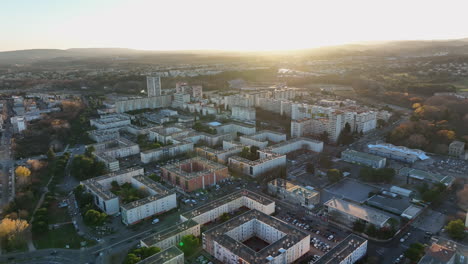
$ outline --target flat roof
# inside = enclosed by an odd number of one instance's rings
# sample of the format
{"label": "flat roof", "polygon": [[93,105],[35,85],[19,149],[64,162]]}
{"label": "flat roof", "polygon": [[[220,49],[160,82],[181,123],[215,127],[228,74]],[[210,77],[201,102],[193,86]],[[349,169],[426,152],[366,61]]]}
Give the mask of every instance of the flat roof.
{"label": "flat roof", "polygon": [[314,264],[332,264],[339,263],[347,257],[363,244],[367,242],[367,240],[354,234],[351,234],[342,241],[328,252],[317,260]]}
{"label": "flat roof", "polygon": [[390,218],[390,217],[374,209],[362,206],[354,203],[339,199],[334,198],[328,201],[324,204],[330,208],[333,208],[344,213],[348,214],[365,221],[373,224],[377,226],[381,226],[385,224]]}
{"label": "flat roof", "polygon": [[[280,250],[286,250],[311,235],[306,232],[290,224],[256,210],[251,210],[243,214],[227,221],[222,224],[211,229],[203,233],[205,238],[215,241],[249,263],[269,263],[268,257],[275,257],[280,254]],[[285,234],[284,236],[257,252],[244,244],[240,241],[238,241],[226,234],[227,232],[252,220],[260,221],[262,223],[268,225]]]}
{"label": "flat roof", "polygon": [[184,254],[182,251],[175,246],[169,248],[151,256],[145,259],[138,262],[136,263],[139,264],[160,264],[170,260],[181,255],[183,256]]}
{"label": "flat roof", "polygon": [[351,155],[359,157],[363,159],[371,160],[377,162],[378,162],[385,159],[385,158],[380,156],[374,155],[368,153],[356,151],[354,150],[348,149],[344,151],[343,150],[342,155],[345,154]]}
{"label": "flat roof", "polygon": [[451,176],[445,176],[443,175],[430,172],[412,168],[406,167],[404,167],[400,169],[399,174],[422,180],[426,180],[434,182],[439,182],[444,184],[448,186],[449,185],[455,180],[455,178]]}
{"label": "flat roof", "polygon": [[188,220],[178,224],[162,230],[156,233],[150,235],[142,239],[141,242],[142,242],[149,247],[154,245],[158,243],[159,242],[178,234],[195,226],[199,225],[198,223],[191,219]]}
{"label": "flat roof", "polygon": [[[182,161],[171,164],[166,165],[162,167],[161,168],[168,171],[169,172],[176,174],[184,178],[189,179],[195,178],[201,175],[206,175],[204,174],[210,173],[214,170],[215,171],[226,169],[227,167],[223,165],[201,157],[194,157],[194,158],[183,160]],[[180,167],[186,164],[195,163],[197,162],[200,163],[207,167],[203,170],[199,171],[188,172],[181,169]]]}
{"label": "flat roof", "polygon": [[287,180],[281,178],[277,178],[267,183],[269,184],[280,187],[291,193],[295,193],[293,194],[298,195],[308,198],[310,198],[316,196],[320,194],[318,191],[306,189],[306,188],[300,185],[297,185]]}
{"label": "flat roof", "polygon": [[389,197],[377,194],[368,199],[367,202],[368,204],[381,209],[391,212],[395,214],[400,215],[411,206],[410,200],[408,198],[404,197],[396,197],[398,198]]}
{"label": "flat roof", "polygon": [[121,204],[121,208],[128,210],[131,209],[141,206],[150,202],[152,202],[162,198],[173,194],[174,192],[171,191],[166,188],[162,185],[154,181],[147,177],[142,175],[137,175],[139,176],[134,176],[133,178],[141,183],[149,189],[154,190],[155,194],[147,196],[147,197],[122,205]]}
{"label": "flat roof", "polygon": [[264,205],[268,205],[275,202],[274,201],[262,195],[253,192],[246,189],[242,189],[235,192],[222,197],[200,206],[196,208],[182,214],[180,215],[188,219],[190,219],[214,209],[234,200],[244,197],[244,196]]}

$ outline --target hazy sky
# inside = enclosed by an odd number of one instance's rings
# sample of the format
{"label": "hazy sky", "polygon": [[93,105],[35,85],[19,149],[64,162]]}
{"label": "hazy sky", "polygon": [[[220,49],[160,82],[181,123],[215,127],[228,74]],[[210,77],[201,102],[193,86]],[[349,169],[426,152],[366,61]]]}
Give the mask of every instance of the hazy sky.
{"label": "hazy sky", "polygon": [[295,0],[276,1],[272,0],[83,0],[0,0],[0,51],[39,48],[58,48],[115,47],[162,50],[193,49],[229,49],[244,50],[293,49],[332,45],[361,41],[419,39],[443,39],[468,37],[468,0],[307,0],[303,1]]}

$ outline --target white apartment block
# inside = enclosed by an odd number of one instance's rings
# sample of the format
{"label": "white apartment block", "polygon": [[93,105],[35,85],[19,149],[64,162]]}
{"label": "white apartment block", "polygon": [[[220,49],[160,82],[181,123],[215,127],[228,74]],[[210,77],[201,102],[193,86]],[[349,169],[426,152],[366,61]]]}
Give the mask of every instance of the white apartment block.
{"label": "white apartment block", "polygon": [[253,161],[243,158],[239,156],[233,156],[228,159],[228,167],[244,174],[252,177],[256,177],[263,174],[271,172],[276,169],[279,169],[286,166],[286,157],[287,156],[273,153],[268,153]]}
{"label": "white apartment block", "polygon": [[367,253],[368,240],[353,234],[351,234],[315,262],[315,264],[350,264],[354,264],[365,256]]}
{"label": "white apartment block", "polygon": [[342,129],[342,120],[343,116],[340,114],[336,115],[332,115],[331,118],[319,118],[315,119],[311,118],[305,118],[291,121],[291,138],[300,137],[308,135],[322,135],[325,131],[328,135],[328,139],[332,142],[336,142],[338,139]]}
{"label": "white apartment block", "polygon": [[149,257],[138,262],[138,264],[184,264],[185,260],[183,251],[181,251],[178,247],[174,246],[150,256]]}
{"label": "white apartment block", "polygon": [[258,98],[256,105],[261,109],[275,113],[280,114],[281,116],[285,115],[286,116],[291,116],[292,107],[293,103],[290,101],[278,99],[266,98]]}
{"label": "white apartment block", "polygon": [[306,150],[315,152],[319,153],[323,151],[323,142],[317,140],[306,138],[295,138],[271,146],[261,150],[259,149],[260,157],[267,155],[270,153],[274,153],[283,155],[293,151],[302,150]]}
{"label": "white apartment block", "polygon": [[[261,212],[255,210],[251,210],[203,233],[203,248],[218,260],[223,263],[232,264],[242,263],[249,264],[286,264],[293,263],[308,252],[310,249],[310,235],[304,231],[300,230],[293,226]],[[268,243],[266,247],[257,252],[246,245],[241,243],[253,237],[256,237]]]}
{"label": "white apartment block", "polygon": [[177,207],[176,193],[168,191],[166,188],[159,184],[144,176],[140,175],[131,178],[131,183],[134,188],[146,190],[149,194],[147,197],[133,202],[122,205],[121,208],[122,222],[127,225],[135,224],[143,219],[146,219],[151,217],[168,211]]}
{"label": "white apartment block", "polygon": [[103,162],[110,171],[116,171],[120,169],[119,160],[118,162],[117,158],[125,157],[133,155],[140,153],[140,149],[138,144],[134,143],[127,139],[123,138],[117,138],[112,140],[94,144],[90,145],[96,150],[92,153],[99,161]]}
{"label": "white apartment block", "polygon": [[139,242],[142,247],[158,247],[164,250],[178,245],[181,240],[183,236],[189,235],[193,235],[199,238],[200,234],[200,224],[190,219],[181,223],[175,225],[150,235]]}
{"label": "white apartment block", "polygon": [[218,126],[212,127],[216,129],[218,134],[224,134],[229,133],[234,137],[232,138],[236,138],[238,133],[245,135],[251,135],[255,133],[256,133],[256,128],[254,125],[250,125],[241,123],[237,123],[231,122],[233,123],[229,123]]}
{"label": "white apartment block", "polygon": [[251,107],[233,106],[232,105],[231,112],[232,110],[231,116],[232,118],[240,120],[249,121],[255,121],[256,119],[256,112],[255,108]]}
{"label": "white apartment block", "polygon": [[120,137],[119,130],[119,128],[114,128],[110,129],[94,130],[88,131],[88,136],[92,139],[98,143],[99,143],[112,140]]}
{"label": "white apartment block", "polygon": [[[81,182],[87,192],[91,193],[94,197],[94,201],[95,205],[108,215],[112,215],[121,212],[123,223],[127,225],[133,224],[150,217],[170,210],[177,207],[176,194],[171,192],[161,185],[144,176],[144,168],[132,168],[89,179]],[[130,183],[135,188],[144,189],[149,194],[144,198],[121,206],[119,197],[110,191],[113,181],[115,181],[120,185],[126,183]]]}
{"label": "white apartment block", "polygon": [[15,116],[10,118],[10,121],[13,127],[14,132],[16,133],[20,133],[25,130],[26,130],[27,127],[25,118],[23,117],[25,116]]}
{"label": "white apartment block", "polygon": [[146,109],[150,109],[165,108],[171,106],[172,100],[172,95],[163,95],[161,96],[150,97],[144,98],[139,98],[119,101],[115,102],[115,108],[117,113],[122,113],[135,110]]}
{"label": "white apartment block", "polygon": [[234,106],[249,107],[254,107],[255,105],[255,98],[252,96],[247,95],[249,94],[237,94],[235,95],[225,96],[224,99],[226,110],[228,107],[231,108]]}
{"label": "white apartment block", "polygon": [[174,95],[174,99],[172,103],[172,107],[177,108],[182,108],[186,103],[190,102],[190,94],[180,93],[175,93]]}
{"label": "white apartment block", "polygon": [[234,212],[242,207],[246,207],[252,210],[257,210],[265,214],[270,215],[275,212],[275,202],[272,200],[262,195],[243,189],[210,202],[180,215],[180,220],[184,222],[190,220],[192,220],[202,225],[215,220],[219,218],[222,214]]}
{"label": "white apartment block", "polygon": [[161,80],[159,76],[148,76],[146,77],[147,81],[147,89],[148,97],[154,97],[161,96]]}
{"label": "white apartment block", "polygon": [[286,141],[286,134],[268,130],[262,130],[252,135],[248,135],[242,136],[239,137],[239,140],[242,144],[252,146],[256,146],[261,149],[266,148],[270,142],[278,143],[284,141]]}
{"label": "white apartment block", "polygon": [[189,152],[193,151],[194,143],[187,141],[176,142],[174,141],[173,145],[168,146],[150,150],[144,151],[140,153],[141,162],[145,164],[155,161],[172,157],[180,155]]}
{"label": "white apartment block", "polygon": [[99,117],[101,118],[95,119],[91,119],[90,121],[90,125],[96,127],[98,130],[103,129],[107,129],[118,128],[126,126],[131,124],[131,116],[124,114],[110,114],[108,115],[103,115]]}

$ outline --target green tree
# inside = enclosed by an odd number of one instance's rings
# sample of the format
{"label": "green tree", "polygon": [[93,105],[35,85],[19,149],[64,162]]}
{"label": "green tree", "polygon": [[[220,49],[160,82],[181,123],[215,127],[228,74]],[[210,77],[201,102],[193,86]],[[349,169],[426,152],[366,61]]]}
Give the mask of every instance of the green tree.
{"label": "green tree", "polygon": [[415,244],[411,244],[409,248],[404,252],[404,256],[409,259],[412,263],[416,263],[421,259],[424,254],[424,245],[423,245],[419,243],[413,243]]}
{"label": "green tree", "polygon": [[366,229],[365,233],[370,236],[373,237],[375,237],[377,234],[377,229],[375,225],[371,224],[369,224]]}
{"label": "green tree", "polygon": [[313,174],[315,171],[315,167],[313,163],[309,162],[310,163],[307,163],[305,168],[306,172]]}
{"label": "green tree", "polygon": [[361,233],[365,231],[366,223],[361,220],[356,220],[353,224],[353,230],[357,232]]}
{"label": "green tree", "polygon": [[196,251],[200,244],[200,242],[198,238],[193,235],[187,235],[182,237],[180,242],[178,246],[184,253],[186,256],[190,256],[192,254]]}
{"label": "green tree", "polygon": [[449,222],[445,228],[447,231],[447,232],[451,238],[459,240],[463,239],[465,236],[465,226],[462,220],[458,219],[457,220],[453,220]]}
{"label": "green tree", "polygon": [[84,222],[88,225],[93,226],[97,226],[102,225],[107,218],[107,214],[99,212],[93,209],[87,210],[84,216]]}
{"label": "green tree", "polygon": [[223,222],[227,221],[231,218],[229,213],[224,213],[220,216],[220,220]]}
{"label": "green tree", "polygon": [[327,169],[331,167],[333,163],[332,164],[331,158],[327,155],[323,154],[319,156],[319,160],[318,162],[320,167],[324,168],[328,168]]}
{"label": "green tree", "polygon": [[342,172],[337,169],[329,169],[327,172],[328,180],[333,183],[337,182],[342,179]]}
{"label": "green tree", "polygon": [[47,154],[47,160],[50,162],[54,160],[56,155],[53,149],[52,148],[48,148],[50,149],[48,150],[46,156]]}

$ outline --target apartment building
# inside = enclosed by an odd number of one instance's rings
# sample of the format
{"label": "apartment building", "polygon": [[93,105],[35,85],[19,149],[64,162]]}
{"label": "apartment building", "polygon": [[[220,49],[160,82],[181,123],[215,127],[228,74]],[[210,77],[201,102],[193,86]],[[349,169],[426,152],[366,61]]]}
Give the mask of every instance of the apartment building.
{"label": "apartment building", "polygon": [[227,167],[201,157],[196,157],[194,158],[185,160],[161,167],[163,180],[187,192],[194,191],[200,189],[204,189],[208,186],[215,185],[229,176]]}
{"label": "apartment building", "polygon": [[[144,176],[144,168],[135,167],[120,171],[89,179],[81,182],[87,192],[91,193],[94,197],[94,201],[95,205],[108,215],[114,215],[120,211],[122,215],[122,222],[127,225],[135,224],[143,220],[170,210],[177,207],[176,194],[170,191],[161,185]],[[130,183],[133,188],[144,189],[147,193],[145,198],[125,204],[121,204],[119,197],[110,191],[114,181],[121,185],[125,183]]]}
{"label": "apartment building", "polygon": [[161,96],[161,80],[159,76],[148,76],[146,77],[147,81],[147,93],[148,97],[154,97]]}
{"label": "apartment building", "polygon": [[[304,231],[299,229],[294,226],[256,210],[251,210],[203,233],[203,248],[220,262],[230,264],[242,263],[251,264],[261,264],[265,263],[274,264],[294,263],[298,259],[310,251],[310,235]],[[244,243],[242,243],[252,238],[256,238],[265,241],[267,245],[259,251],[254,250]]]}
{"label": "apartment building", "polygon": [[347,162],[354,163],[375,168],[384,168],[386,165],[386,158],[384,157],[379,156],[366,153],[353,150],[349,149],[347,149],[341,153],[341,159]]}
{"label": "apartment building", "polygon": [[231,116],[232,118],[244,121],[255,121],[256,119],[256,112],[255,108],[251,107],[233,106],[232,105],[231,112]]}
{"label": "apartment building", "polygon": [[180,215],[180,220],[184,222],[189,220],[193,220],[201,225],[208,223],[217,219],[224,213],[230,213],[236,211],[242,207],[248,208],[252,210],[257,210],[268,215],[275,213],[275,202],[272,200],[260,194],[244,189],[242,189],[212,201]]}

